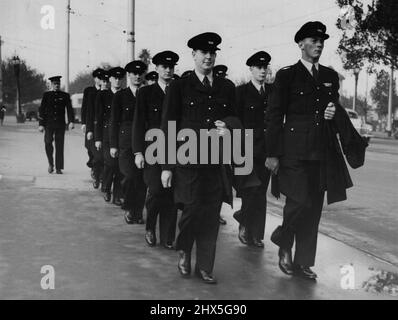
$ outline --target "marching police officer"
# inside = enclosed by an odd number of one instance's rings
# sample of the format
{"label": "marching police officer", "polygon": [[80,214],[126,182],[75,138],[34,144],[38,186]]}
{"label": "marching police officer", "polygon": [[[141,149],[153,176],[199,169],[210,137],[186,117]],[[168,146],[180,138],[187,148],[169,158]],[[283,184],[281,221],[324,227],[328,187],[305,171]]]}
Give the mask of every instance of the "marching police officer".
{"label": "marching police officer", "polygon": [[134,155],[132,149],[132,126],[136,104],[136,100],[137,92],[144,80],[144,74],[147,69],[147,65],[138,59],[127,64],[125,68],[129,82],[129,86],[116,94],[113,100],[112,107],[110,133],[110,151],[113,158],[118,154],[120,170],[123,176],[122,185],[122,189],[124,197],[123,209],[126,211],[125,215],[125,219],[128,224],[143,223],[142,215],[146,193],[146,187],[143,181],[142,172],[134,165]]}
{"label": "marching police officer", "polygon": [[254,54],[246,60],[246,65],[249,66],[252,78],[250,82],[237,87],[237,109],[238,115],[245,129],[252,129],[254,138],[253,152],[254,170],[262,185],[246,188],[239,190],[238,194],[242,199],[242,204],[241,209],[234,214],[234,218],[239,222],[239,239],[243,244],[252,245],[261,248],[265,247],[262,241],[264,237],[266,212],[266,194],[270,178],[270,172],[264,165],[266,158],[265,131],[265,117],[267,109],[267,100],[270,90],[270,85],[265,83],[268,65],[272,57],[266,51],[261,51]]}
{"label": "marching police officer", "polygon": [[[217,282],[212,273],[214,264],[221,206],[226,195],[231,199],[231,185],[225,177],[225,166],[218,164],[197,164],[188,162],[186,165],[177,161],[177,165],[170,163],[163,165],[161,178],[164,187],[170,187],[173,182],[175,202],[183,205],[183,211],[179,223],[179,232],[176,242],[176,248],[179,253],[178,269],[183,277],[189,276],[191,271],[191,253],[194,242],[196,242],[196,262],[195,273],[206,283],[213,284]],[[162,129],[167,133],[168,122],[175,122],[178,130],[183,129],[193,129],[197,135],[200,129],[209,130],[214,128],[219,135],[224,135],[227,128],[227,121],[234,118],[238,122],[235,111],[235,87],[231,81],[214,76],[213,69],[216,57],[217,45],[221,43],[221,37],[215,33],[207,32],[191,38],[188,42],[188,47],[192,48],[192,55],[195,65],[195,70],[188,76],[179,80],[171,82],[170,87],[165,99],[162,122]],[[200,150],[198,150],[198,160],[200,157]]]}
{"label": "marching police officer", "polygon": [[144,87],[139,90],[133,126],[133,151],[135,155],[135,160],[136,166],[140,169],[144,169],[144,180],[148,188],[148,193],[146,203],[147,215],[145,240],[151,247],[156,245],[156,225],[158,214],[159,218],[160,243],[167,248],[172,249],[175,236],[177,212],[174,202],[172,190],[163,188],[161,181],[161,168],[159,164],[150,165],[145,163],[145,152],[146,148],[145,139],[145,133],[149,130],[155,128],[160,128],[163,102],[167,89],[172,79],[174,72],[174,68],[179,59],[178,55],[171,51],[164,51],[155,55],[151,61],[155,64],[157,73],[159,77],[158,82],[152,85]]}
{"label": "marching police officer", "polygon": [[98,150],[102,148],[104,162],[103,179],[104,200],[108,203],[111,199],[111,189],[113,194],[113,198],[112,203],[119,206],[122,204],[120,199],[121,195],[121,174],[119,170],[118,160],[111,156],[110,149],[110,125],[112,101],[115,95],[121,88],[122,79],[125,77],[125,70],[120,67],[116,67],[109,70],[111,88],[100,91],[96,96],[95,109],[95,126],[94,131],[95,141],[95,145]]}
{"label": "marching police officer", "polygon": [[147,83],[147,85],[151,85],[157,82],[158,80],[158,75],[156,71],[152,71],[150,72],[145,75],[145,79]]}
{"label": "marching police officer", "polygon": [[55,139],[55,166],[57,174],[62,174],[62,170],[64,169],[64,140],[66,124],[65,121],[65,111],[66,109],[68,120],[68,125],[69,129],[74,129],[74,111],[71,104],[71,100],[69,94],[60,90],[60,83],[61,75],[48,78],[51,83],[52,90],[44,93],[39,110],[39,131],[41,132],[45,131],[44,137],[46,154],[48,159],[49,166],[47,171],[51,174],[54,170],[54,163],[53,154],[54,150],[53,146],[53,142]]}
{"label": "marching police officer", "polygon": [[[103,149],[97,149],[95,145],[94,130],[95,132],[95,103],[97,95],[103,90],[107,90],[109,83],[109,73],[103,69],[98,76],[100,80],[99,85],[100,85],[99,90],[90,90],[90,91],[87,97],[87,104],[86,127],[87,139],[89,143],[93,157],[92,164],[92,168],[93,186],[95,189],[99,188],[100,183],[102,179],[102,175],[104,167]],[[102,184],[101,191],[104,192],[104,184]]]}
{"label": "marching police officer", "polygon": [[224,65],[217,65],[215,66],[213,71],[216,76],[226,78],[227,74],[228,67]]}
{"label": "marching police officer", "polygon": [[[272,233],[271,240],[279,246],[279,268],[288,275],[295,275],[314,280],[318,277],[311,269],[315,262],[318,228],[322,210],[324,195],[324,191],[321,185],[321,169],[324,163],[330,160],[330,154],[325,154],[325,147],[328,143],[324,133],[325,128],[334,117],[339,96],[338,92],[339,82],[337,72],[318,63],[324,47],[324,41],[330,37],[326,32],[326,26],[319,21],[305,23],[296,34],[294,39],[301,51],[302,57],[296,64],[283,68],[277,72],[269,103],[269,122],[266,134],[267,157],[266,166],[274,173],[278,175],[281,192],[286,195],[286,202],[283,211],[283,223]],[[294,265],[291,250],[295,240],[295,246]]]}
{"label": "marching police officer", "polygon": [[[85,134],[85,145],[89,158],[87,165],[89,168],[93,168],[94,155],[93,153],[95,148],[94,143],[93,137],[93,133],[91,130],[90,136],[87,130],[87,119],[89,115],[93,114],[95,99],[96,92],[100,91],[100,84],[101,80],[100,77],[104,70],[99,67],[92,72],[92,76],[94,80],[94,86],[90,86],[85,88],[83,93],[83,97],[81,111],[81,121],[82,127],[81,125],[82,130]],[[87,138],[90,137],[90,139]]]}

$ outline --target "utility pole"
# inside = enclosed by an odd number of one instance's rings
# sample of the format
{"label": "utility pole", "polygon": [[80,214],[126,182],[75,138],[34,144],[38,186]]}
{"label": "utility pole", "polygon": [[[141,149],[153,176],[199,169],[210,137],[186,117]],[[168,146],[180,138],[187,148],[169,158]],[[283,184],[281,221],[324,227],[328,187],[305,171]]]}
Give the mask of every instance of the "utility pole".
{"label": "utility pole", "polygon": [[128,17],[127,38],[127,54],[128,62],[131,61],[135,60],[135,0],[128,0]]}
{"label": "utility pole", "polygon": [[394,71],[393,66],[391,66],[390,75],[389,87],[388,106],[387,125],[386,130],[388,134],[389,138],[391,136],[392,126],[392,113],[393,95],[393,77]]}
{"label": "utility pole", "polygon": [[70,13],[71,9],[70,4],[70,0],[67,0],[67,17],[66,33],[67,31],[66,38],[66,50],[65,55],[66,53],[65,70],[65,92],[69,92],[69,68],[70,48]]}
{"label": "utility pole", "polygon": [[2,53],[1,55],[2,44],[1,35],[0,38],[0,108],[2,107],[3,103],[3,89],[2,72],[2,67],[1,69],[2,63]]}

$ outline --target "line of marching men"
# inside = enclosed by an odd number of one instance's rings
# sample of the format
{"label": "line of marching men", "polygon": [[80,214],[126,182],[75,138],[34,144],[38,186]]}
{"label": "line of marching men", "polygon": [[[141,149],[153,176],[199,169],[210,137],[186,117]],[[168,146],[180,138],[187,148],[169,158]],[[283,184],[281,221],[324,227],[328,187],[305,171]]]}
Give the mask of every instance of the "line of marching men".
{"label": "line of marching men", "polygon": [[[304,24],[294,37],[302,56],[297,63],[279,70],[272,87],[265,83],[270,56],[267,52],[260,51],[248,58],[246,63],[251,73],[251,81],[238,87],[225,77],[226,66],[214,67],[218,46],[222,40],[218,34],[210,32],[200,34],[190,39],[187,44],[192,50],[194,69],[183,74],[180,79],[175,80],[174,68],[180,57],[172,51],[163,51],[153,57],[158,79],[152,79],[153,73],[147,74],[147,80],[155,83],[143,86],[147,67],[142,61],[132,61],[123,68],[117,67],[106,71],[99,68],[93,72],[95,86],[85,89],[82,110],[82,119],[94,188],[101,187],[105,200],[123,208],[126,222],[130,224],[143,224],[143,208],[147,209],[145,241],[151,246],[157,245],[156,224],[159,215],[160,243],[171,250],[174,246],[179,254],[178,269],[183,278],[191,275],[191,250],[196,242],[196,258],[195,273],[206,283],[213,284],[217,282],[213,274],[222,202],[232,204],[232,182],[234,178],[237,195],[242,198],[242,206],[233,216],[239,223],[238,238],[243,244],[263,248],[266,211],[266,193],[272,172],[272,193],[277,196],[279,189],[286,197],[282,224],[271,234],[271,241],[278,246],[279,268],[286,274],[313,280],[318,277],[311,269],[315,262],[318,228],[326,190],[328,203],[346,200],[346,188],[353,186],[339,144],[353,169],[363,164],[366,145],[353,127],[343,107],[339,105],[339,81],[336,71],[318,64],[327,37],[325,24],[315,21]],[[167,138],[169,122],[175,122],[177,131],[191,129],[200,137],[199,131],[214,129],[219,136],[232,129],[253,129],[253,171],[246,176],[233,176],[231,166],[222,164],[184,163],[147,164],[145,152],[148,145],[144,135],[149,129],[160,128]],[[73,112],[68,95],[59,91],[59,76],[53,81],[53,91],[45,93],[40,110],[39,131],[45,130],[45,140],[50,174],[54,169],[52,139],[56,140],[56,172],[61,174],[63,167],[63,138],[65,127],[65,110],[67,110],[69,126],[73,128]],[[178,224],[180,234],[176,237],[177,204],[182,211]],[[121,89],[122,80],[127,75],[128,87]],[[178,148],[185,141],[176,141]],[[202,159],[198,149],[197,159]],[[292,252],[295,243],[294,262]]]}
{"label": "line of marching men", "polygon": [[[125,212],[125,221],[129,224],[143,224],[143,210],[146,206],[146,229],[145,240],[151,247],[157,244],[156,230],[157,220],[159,215],[159,242],[163,246],[172,250],[175,239],[177,214],[172,188],[164,188],[161,179],[162,168],[158,164],[150,165],[144,161],[145,150],[149,143],[144,140],[146,131],[155,128],[161,128],[162,112],[165,96],[171,83],[178,77],[173,71],[180,57],[172,51],[163,51],[153,57],[152,62],[156,67],[156,71],[147,73],[147,65],[138,60],[128,63],[124,68],[116,67],[106,71],[100,68],[93,71],[95,85],[84,89],[82,108],[82,122],[85,133],[85,144],[89,158],[87,164],[91,169],[94,189],[101,188],[105,201],[120,206]],[[255,129],[256,159],[255,170],[258,170],[262,181],[261,188],[250,189],[242,196],[244,200],[241,210],[235,213],[234,217],[241,223],[240,228],[239,239],[245,244],[263,248],[266,203],[265,196],[270,175],[268,170],[264,167],[265,150],[261,150],[265,143],[264,136],[265,114],[269,85],[265,83],[267,68],[271,58],[268,53],[261,51],[250,57],[247,61],[252,73],[252,81],[238,88],[237,94],[242,106],[239,111],[239,115],[246,126]],[[228,68],[222,64],[213,68],[214,77],[226,78]],[[182,74],[181,78],[189,78],[194,71],[189,70]],[[129,83],[126,88],[120,88],[125,75]],[[221,216],[218,223],[226,224]],[[251,104],[251,109],[244,106]],[[143,85],[146,79],[147,85]]]}

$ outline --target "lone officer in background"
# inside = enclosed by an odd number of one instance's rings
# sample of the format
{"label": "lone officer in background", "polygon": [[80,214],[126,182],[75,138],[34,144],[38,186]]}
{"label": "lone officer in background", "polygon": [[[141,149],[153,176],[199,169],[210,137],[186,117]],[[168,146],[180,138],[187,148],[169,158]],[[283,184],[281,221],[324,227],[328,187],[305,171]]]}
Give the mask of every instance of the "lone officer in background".
{"label": "lone officer in background", "polygon": [[[181,164],[177,159],[177,164],[169,163],[162,166],[161,180],[164,187],[169,187],[173,184],[175,201],[177,205],[183,205],[183,211],[179,223],[179,232],[176,242],[176,247],[180,256],[177,268],[183,277],[189,277],[191,270],[191,253],[194,242],[196,242],[196,263],[195,272],[205,283],[212,284],[217,282],[212,273],[214,265],[221,207],[223,201],[232,202],[232,186],[225,177],[225,166],[221,164],[197,164],[193,163]],[[204,33],[194,37],[188,41],[188,47],[193,48],[192,55],[195,65],[195,70],[188,76],[177,81],[172,81],[165,99],[162,122],[162,130],[167,133],[169,122],[176,122],[177,132],[183,128],[194,130],[198,137],[200,129],[208,130],[215,129],[218,135],[224,136],[229,120],[238,122],[235,111],[235,87],[231,81],[214,76],[213,69],[216,57],[217,45],[221,43],[221,37],[215,33]],[[196,157],[200,160],[200,149]],[[182,141],[176,141],[178,145]]]}
{"label": "lone officer in background", "polygon": [[[266,144],[267,156],[266,165],[273,173],[278,175],[280,190],[286,197],[286,201],[283,211],[283,223],[273,232],[271,239],[279,248],[279,268],[288,275],[295,275],[314,280],[318,276],[309,268],[314,265],[316,252],[318,228],[322,210],[325,190],[327,188],[329,197],[329,184],[331,180],[327,180],[326,187],[324,180],[326,176],[324,167],[332,161],[344,161],[340,153],[325,152],[326,148],[332,143],[338,144],[335,134],[327,138],[326,131],[330,126],[335,124],[336,107],[339,107],[339,81],[337,72],[318,63],[324,47],[324,41],[330,37],[326,32],[326,26],[319,21],[305,23],[296,34],[294,39],[301,51],[302,57],[296,64],[283,68],[277,72],[272,92],[269,101],[269,122],[266,134]],[[339,170],[332,173],[334,181],[344,171]],[[294,265],[291,250],[295,240],[295,246]]]}
{"label": "lone officer in background", "polygon": [[85,146],[87,150],[88,156],[89,158],[87,163],[86,163],[89,168],[93,168],[94,153],[93,149],[95,149],[93,137],[93,131],[90,132],[90,136],[87,127],[87,120],[90,116],[94,114],[95,102],[95,98],[96,94],[100,89],[100,77],[104,70],[100,68],[95,69],[92,74],[94,81],[94,86],[90,86],[85,88],[83,93],[83,97],[81,111],[81,121],[82,127],[81,125],[82,130],[85,134]]}
{"label": "lone officer in background", "polygon": [[64,169],[64,139],[66,126],[65,119],[65,109],[67,113],[68,125],[70,130],[74,128],[74,111],[71,104],[71,100],[69,94],[60,90],[60,83],[61,75],[48,78],[51,83],[52,90],[44,93],[39,110],[39,132],[45,132],[44,138],[46,154],[47,156],[49,165],[48,170],[49,173],[53,173],[54,169],[54,164],[53,153],[54,151],[53,142],[55,139],[55,166],[57,174],[62,174],[62,170]]}
{"label": "lone officer in background", "polygon": [[122,174],[122,190],[124,201],[122,208],[126,211],[125,215],[125,219],[128,224],[143,224],[143,220],[142,215],[145,201],[146,191],[146,187],[143,181],[142,172],[134,165],[134,155],[132,149],[132,126],[136,104],[137,91],[142,85],[147,68],[146,64],[139,60],[135,60],[127,64],[124,69],[127,74],[129,82],[129,86],[115,94],[112,105],[110,132],[110,150],[112,158],[119,157],[119,167]]}
{"label": "lone officer in background", "polygon": [[146,203],[147,214],[145,239],[149,246],[155,246],[157,241],[156,236],[156,228],[157,218],[159,214],[160,244],[169,249],[172,249],[175,236],[177,214],[177,210],[174,202],[172,189],[168,188],[163,188],[161,181],[161,166],[158,164],[145,164],[145,151],[147,145],[145,141],[145,133],[149,130],[155,128],[160,128],[161,123],[162,107],[165,95],[173,76],[175,66],[179,59],[178,55],[171,51],[164,51],[155,55],[152,60],[156,67],[156,71],[159,76],[158,82],[152,85],[141,88],[138,94],[133,126],[133,151],[135,155],[135,164],[140,169],[144,169],[144,180],[148,188],[148,193]]}
{"label": "lone officer in background", "polygon": [[[87,104],[86,127],[87,138],[93,157],[92,164],[92,168],[93,188],[98,189],[100,184],[102,180],[102,176],[104,168],[104,160],[103,153],[102,149],[97,149],[95,145],[95,139],[94,135],[95,127],[95,101],[101,90],[107,90],[109,85],[109,73],[103,69],[98,76],[100,80],[99,85],[100,85],[99,90],[91,90],[87,97]],[[102,183],[101,191],[104,192],[104,184]]]}
{"label": "lone officer in background", "polygon": [[213,71],[215,75],[215,76],[219,77],[226,78],[228,69],[228,67],[224,65],[219,65],[215,66]]}
{"label": "lone officer in background", "polygon": [[158,75],[156,71],[152,71],[150,72],[145,75],[145,79],[147,83],[147,85],[151,85],[156,83],[158,80]]}
{"label": "lone officer in background", "polygon": [[265,118],[267,110],[267,99],[270,92],[270,85],[265,83],[267,72],[267,68],[270,61],[271,57],[267,52],[261,51],[254,54],[246,60],[246,65],[249,66],[252,78],[250,82],[237,87],[236,91],[237,95],[237,113],[245,129],[253,129],[254,142],[253,146],[254,170],[257,177],[261,182],[260,186],[246,188],[239,190],[237,196],[242,197],[242,205],[240,210],[234,213],[234,217],[239,223],[239,240],[246,245],[252,245],[261,248],[265,247],[262,241],[264,237],[267,203],[266,198],[266,194],[270,178],[270,172],[265,166],[266,155],[265,132]]}
{"label": "lone officer in background", "polygon": [[120,199],[121,195],[121,175],[119,171],[118,161],[110,152],[110,125],[112,101],[115,95],[121,88],[122,79],[125,77],[125,70],[120,67],[116,67],[109,70],[111,88],[100,91],[96,96],[95,109],[95,127],[94,131],[95,139],[95,145],[98,150],[102,149],[104,161],[103,179],[104,199],[106,202],[110,202],[112,192],[113,194],[113,198],[112,203],[121,207],[122,204]]}

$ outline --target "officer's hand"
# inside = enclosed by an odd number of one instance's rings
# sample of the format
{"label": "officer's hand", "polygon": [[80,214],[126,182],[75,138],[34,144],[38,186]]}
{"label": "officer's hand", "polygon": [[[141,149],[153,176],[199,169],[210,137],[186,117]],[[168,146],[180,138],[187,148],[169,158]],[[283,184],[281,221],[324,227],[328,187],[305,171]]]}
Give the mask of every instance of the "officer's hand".
{"label": "officer's hand", "polygon": [[75,129],[74,128],[74,123],[70,122],[72,123],[69,123],[69,130]]}
{"label": "officer's hand", "polygon": [[225,135],[226,134],[227,128],[225,122],[218,120],[214,122],[214,123],[216,127],[217,133],[221,136]]}
{"label": "officer's hand", "polygon": [[334,117],[336,110],[336,108],[333,102],[329,102],[329,103],[326,109],[325,110],[324,118],[327,120],[332,120]]}
{"label": "officer's hand", "polygon": [[138,169],[143,169],[144,167],[145,160],[143,154],[140,152],[135,155],[135,165],[136,165]]}
{"label": "officer's hand", "polygon": [[83,132],[84,134],[86,131],[86,126],[87,125],[83,124],[81,125],[81,129]]}
{"label": "officer's hand", "polygon": [[93,132],[88,132],[87,135],[87,140],[92,140],[93,138]]}
{"label": "officer's hand", "polygon": [[116,158],[117,156],[118,149],[116,148],[110,148],[110,154],[112,158]]}
{"label": "officer's hand", "polygon": [[39,132],[44,132],[44,126],[39,126],[38,128]]}
{"label": "officer's hand", "polygon": [[100,141],[95,141],[95,146],[97,150],[100,150],[102,146],[102,142]]}
{"label": "officer's hand", "polygon": [[161,174],[161,178],[162,184],[164,188],[169,188],[171,187],[172,175],[172,171],[167,170],[163,170]]}
{"label": "officer's hand", "polygon": [[274,174],[276,175],[279,169],[279,159],[275,157],[270,157],[266,158],[265,166]]}

